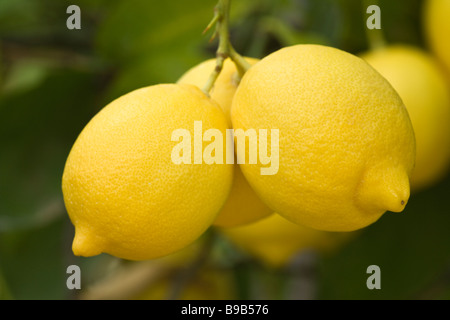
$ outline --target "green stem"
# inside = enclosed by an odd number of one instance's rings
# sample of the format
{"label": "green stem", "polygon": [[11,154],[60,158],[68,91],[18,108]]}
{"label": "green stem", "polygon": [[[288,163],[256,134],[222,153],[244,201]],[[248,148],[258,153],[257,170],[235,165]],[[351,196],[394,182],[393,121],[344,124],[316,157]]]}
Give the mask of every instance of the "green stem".
{"label": "green stem", "polygon": [[[387,46],[387,42],[384,33],[381,29],[370,29],[366,26],[365,26],[367,41],[368,39],[369,46],[371,50],[375,50],[383,48]],[[364,0],[363,3],[364,11],[363,9],[364,15],[364,21],[366,21],[367,17],[367,8],[372,5],[376,5],[380,8],[378,0]]]}
{"label": "green stem", "polygon": [[216,53],[216,66],[209,78],[203,89],[203,90],[208,95],[223,68],[224,61],[229,58],[235,63],[240,79],[251,66],[241,55],[239,55],[233,47],[230,41],[229,28],[229,16],[231,0],[219,0],[217,5],[215,8],[215,14],[213,19],[206,29],[208,30],[215,25],[216,29],[213,38],[217,36],[219,37],[219,44]]}

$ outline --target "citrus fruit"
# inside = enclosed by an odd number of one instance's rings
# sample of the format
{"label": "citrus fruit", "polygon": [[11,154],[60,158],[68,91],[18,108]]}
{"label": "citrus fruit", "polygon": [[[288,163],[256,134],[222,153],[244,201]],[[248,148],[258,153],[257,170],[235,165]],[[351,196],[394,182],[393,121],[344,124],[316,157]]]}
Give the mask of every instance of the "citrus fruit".
{"label": "citrus fruit", "polygon": [[[375,222],[387,211],[402,212],[410,196],[409,177],[414,166],[415,154],[415,141],[413,128],[406,109],[400,97],[387,80],[362,59],[338,49],[319,45],[297,45],[281,49],[269,55],[253,66],[243,77],[232,101],[231,117],[234,129],[261,131],[268,130],[268,151],[272,150],[271,139],[278,132],[279,166],[277,174],[263,175],[264,162],[259,161],[255,164],[249,163],[247,155],[237,149],[237,157],[242,159],[241,169],[248,182],[264,202],[274,211],[293,222],[324,231],[352,231],[363,228]],[[249,155],[257,153],[256,146],[247,143],[246,151]]]}
{"label": "citrus fruit", "polygon": [[[231,127],[230,111],[232,101],[235,92],[239,84],[239,80],[236,67],[233,61],[229,58],[224,61],[222,69],[214,84],[214,85],[210,93],[211,98],[219,104],[228,118],[230,127]],[[181,76],[177,83],[182,83],[194,85],[202,89],[205,84],[216,67],[216,59],[208,59],[190,69]],[[259,61],[258,59],[246,57],[245,60],[252,65]]]}
{"label": "citrus fruit", "polygon": [[404,102],[410,116],[415,133],[417,146],[416,163],[411,179],[411,190],[420,190],[432,186],[444,176],[450,165],[450,89],[444,74],[432,56],[418,48],[402,45],[394,45],[366,53],[362,57],[386,78],[397,91]]}
{"label": "citrus fruit", "polygon": [[[104,252],[128,260],[143,260],[157,258],[174,252],[192,243],[211,225],[227,198],[232,182],[233,166],[221,164],[175,164],[172,154],[177,142],[171,141],[174,130],[185,129],[194,136],[195,121],[201,122],[202,133],[211,128],[219,131],[226,137],[227,121],[222,109],[193,85],[161,84],[136,90],[113,101],[99,112],[86,126],[77,139],[68,157],[63,174],[62,185],[65,203],[69,216],[75,227],[75,236],[72,247],[74,255],[91,256]],[[202,143],[202,152],[207,147]]]}
{"label": "citrus fruit", "polygon": [[307,250],[313,250],[320,254],[329,254],[336,250],[341,246],[354,237],[355,232],[347,233],[338,233],[321,231],[302,226],[291,222],[277,214],[274,214],[268,217],[248,225],[232,228],[218,229],[223,235],[239,248],[258,259],[270,268],[280,268],[287,265],[295,256]]}
{"label": "citrus fruit", "polygon": [[424,18],[425,36],[432,51],[446,67],[449,74],[450,72],[450,43],[449,39],[450,29],[450,0],[426,0],[424,6]]}
{"label": "citrus fruit", "polygon": [[[242,225],[256,221],[273,213],[259,198],[251,188],[245,179],[238,165],[235,165],[233,185],[228,199],[213,224],[217,226],[228,227],[232,227]],[[231,127],[230,111],[232,99],[236,90],[238,85],[237,74],[237,70],[234,63],[230,59],[226,59],[221,72],[218,77],[211,92],[211,98],[219,104],[227,116],[230,125]],[[177,82],[195,85],[201,88],[205,85],[209,77],[216,66],[216,59],[209,59],[190,69]],[[252,58],[245,58],[250,64],[254,64],[259,60]]]}

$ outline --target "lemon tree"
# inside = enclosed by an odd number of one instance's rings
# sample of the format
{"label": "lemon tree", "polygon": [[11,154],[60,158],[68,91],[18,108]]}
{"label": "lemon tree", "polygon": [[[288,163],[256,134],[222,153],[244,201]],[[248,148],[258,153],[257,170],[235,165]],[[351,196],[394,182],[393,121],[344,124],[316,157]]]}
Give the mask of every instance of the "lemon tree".
{"label": "lemon tree", "polygon": [[[67,0],[53,1],[2,0],[0,5],[1,81],[3,85],[0,97],[0,296],[7,299],[81,299],[99,283],[106,284],[103,297],[140,297],[135,290],[131,296],[127,290],[133,284],[157,298],[165,298],[172,285],[180,286],[178,279],[190,265],[190,258],[177,255],[142,262],[130,262],[105,254],[89,258],[73,256],[72,242],[75,229],[70,224],[61,192],[61,179],[65,163],[75,139],[93,116],[112,100],[136,89],[160,83],[173,83],[191,67],[213,56],[217,41],[208,42],[201,34],[217,0],[176,0],[169,2],[141,0],[77,0],[82,12],[82,30],[66,30],[66,8],[74,3]],[[334,255],[323,256],[306,270],[298,267],[298,260],[288,270],[267,268],[256,262],[264,258],[245,259],[240,246],[232,246],[220,236],[215,238],[206,263],[219,262],[222,268],[212,274],[212,282],[229,270],[238,285],[240,299],[254,299],[259,297],[294,298],[281,288],[295,288],[303,279],[314,286],[317,299],[448,299],[450,293],[445,283],[450,251],[448,237],[450,203],[448,199],[450,176],[441,176],[441,181],[429,189],[412,195],[403,214],[386,214],[381,220],[365,229],[357,239]],[[230,24],[231,41],[244,56],[263,57],[283,47],[304,43],[320,43],[358,54],[366,45],[364,34],[367,5],[360,6],[361,1],[233,1]],[[382,27],[391,42],[414,45],[429,57],[434,54],[441,69],[445,69],[445,57],[436,49],[447,44],[445,1],[399,0],[380,2]],[[242,190],[240,201],[231,201],[239,177],[245,186],[250,184],[240,170],[234,170],[232,193],[224,203],[237,204],[232,211],[250,212],[242,207],[251,205],[251,199]],[[198,281],[203,285],[193,289],[206,298],[216,297],[214,287],[223,293],[226,289],[209,284],[201,275],[184,282],[187,294]],[[381,266],[382,290],[368,290],[364,284],[367,278],[365,271],[372,263]],[[66,268],[69,263],[81,267],[81,290],[68,290],[64,284],[68,278]],[[417,161],[423,149],[410,104],[393,82],[388,79],[401,97],[410,115],[417,140]],[[209,94],[214,98],[221,80],[232,60],[228,57]],[[257,241],[267,249],[273,246],[267,241],[276,226],[274,221],[273,228],[267,227]],[[138,265],[143,268],[138,271],[128,268],[116,278],[109,277],[117,267],[132,267]],[[428,86],[421,74],[408,80],[423,80],[424,87],[416,92],[433,99],[421,90]],[[282,251],[296,241],[289,237],[284,241],[279,241]],[[435,46],[431,44],[430,26],[439,22],[441,26],[433,28]],[[155,282],[152,286],[141,273],[153,274]],[[415,189],[414,177],[419,167],[418,161],[411,177],[411,188]],[[251,232],[242,232],[242,238],[252,240]],[[195,250],[187,254],[194,259],[201,253]],[[433,19],[429,8],[433,2],[436,7]],[[444,147],[433,156],[437,162]],[[160,266],[161,273],[153,273],[155,265]],[[196,87],[204,88],[205,77]],[[115,287],[119,278],[125,286]],[[432,111],[431,104],[425,103],[425,109]],[[170,260],[164,267],[159,259]],[[220,213],[213,223],[218,225]],[[410,72],[420,69],[417,64]],[[190,298],[190,294],[176,297]],[[317,277],[311,276],[312,267]],[[436,166],[430,162],[429,170]],[[209,272],[202,267],[200,273]],[[377,1],[366,1],[372,5]],[[218,64],[212,63],[211,70]]]}

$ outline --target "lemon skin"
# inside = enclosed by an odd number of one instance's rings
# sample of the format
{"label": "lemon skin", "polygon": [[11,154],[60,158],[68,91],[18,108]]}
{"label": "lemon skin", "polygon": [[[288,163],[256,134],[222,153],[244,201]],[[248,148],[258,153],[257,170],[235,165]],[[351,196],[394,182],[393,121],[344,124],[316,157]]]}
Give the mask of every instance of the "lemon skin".
{"label": "lemon skin", "polygon": [[[233,184],[229,197],[221,211],[212,225],[224,227],[234,227],[251,223],[268,216],[272,213],[271,209],[266,206],[259,198],[249,185],[242,173],[239,166],[235,165]],[[226,59],[221,72],[218,77],[211,91],[211,98],[219,104],[227,117],[230,128],[231,126],[230,112],[232,100],[238,86],[239,82],[236,66],[230,59]],[[200,88],[205,85],[209,77],[216,67],[216,59],[209,59],[190,69],[177,82],[182,83],[195,85]],[[253,58],[245,58],[252,66],[260,60]]]}
{"label": "lemon skin", "polygon": [[[248,182],[260,197],[271,209],[292,222],[325,231],[355,231],[376,222],[386,211],[402,212],[410,196],[409,178],[415,163],[415,140],[413,128],[407,111],[400,97],[387,80],[362,59],[338,49],[317,45],[298,45],[284,48],[267,56],[255,65],[244,75],[232,102],[231,117],[234,129],[279,130],[279,172],[273,175],[261,175],[262,164],[242,164],[241,168]],[[258,152],[247,148],[247,152]],[[237,153],[238,157],[248,156]]]}

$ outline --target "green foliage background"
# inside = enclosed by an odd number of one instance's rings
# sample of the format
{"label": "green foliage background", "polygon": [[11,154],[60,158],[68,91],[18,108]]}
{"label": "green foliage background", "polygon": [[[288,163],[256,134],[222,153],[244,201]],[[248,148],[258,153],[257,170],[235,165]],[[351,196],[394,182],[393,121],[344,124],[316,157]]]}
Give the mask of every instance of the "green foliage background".
{"label": "green foliage background", "polygon": [[[175,0],[167,1],[145,0],[0,0],[0,299],[74,299],[76,294],[66,288],[66,267],[74,263],[83,267],[83,285],[95,281],[111,258],[104,255],[88,259],[72,256],[71,245],[74,230],[65,211],[61,190],[61,178],[66,158],[76,137],[89,120],[109,101],[136,88],[159,83],[176,81],[186,70],[205,59],[213,57],[216,43],[208,43],[208,36],[202,36],[202,31],[212,17],[215,0]],[[364,230],[358,239],[346,246],[339,254],[320,260],[318,268],[318,299],[450,299],[450,177],[433,187],[413,196],[403,214],[385,214],[380,221]],[[368,49],[365,33],[365,8],[360,0],[238,0],[232,4],[232,41],[239,53],[260,58],[281,47],[300,43],[319,43],[334,46],[356,54]],[[381,4],[384,34],[390,43],[408,43],[427,49],[423,34],[421,15],[423,0],[382,0]],[[366,268],[374,263],[382,268],[382,290],[369,291],[366,286]],[[66,8],[72,4],[79,5],[82,13],[82,30],[66,29]],[[239,298],[252,298],[243,292]],[[246,276],[240,268],[239,279]]]}

